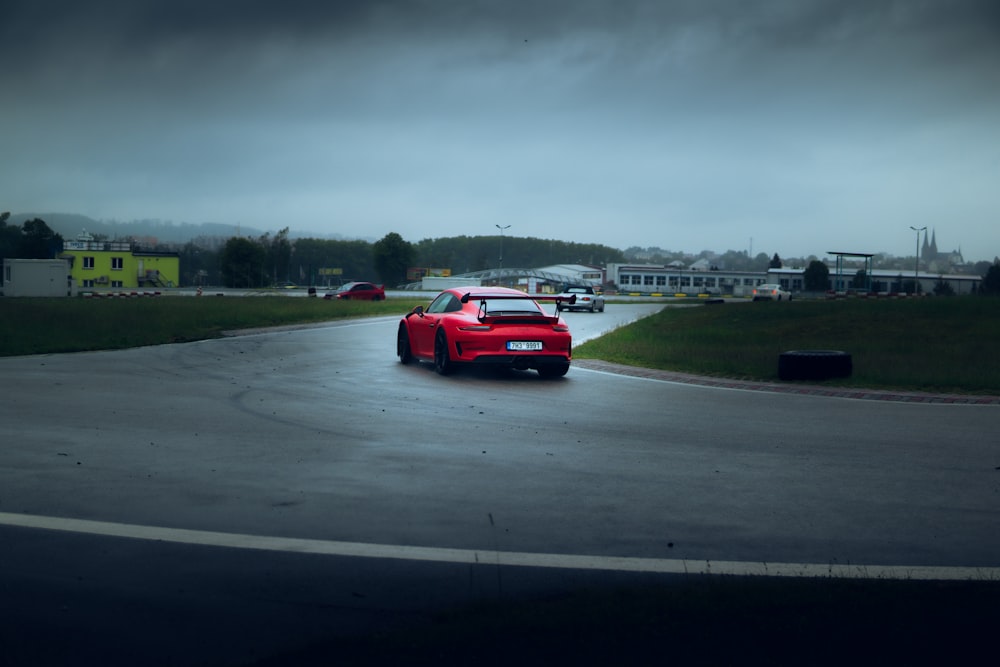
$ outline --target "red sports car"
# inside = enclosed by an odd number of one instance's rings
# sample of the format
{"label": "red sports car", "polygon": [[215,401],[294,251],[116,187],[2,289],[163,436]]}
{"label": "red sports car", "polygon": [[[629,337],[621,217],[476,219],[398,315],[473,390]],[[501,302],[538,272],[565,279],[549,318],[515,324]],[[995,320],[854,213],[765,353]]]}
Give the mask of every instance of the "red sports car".
{"label": "red sports car", "polygon": [[326,295],[324,299],[357,300],[366,300],[379,301],[385,299],[385,294],[383,286],[374,284],[369,282],[350,282],[343,285],[335,291]]}
{"label": "red sports car", "polygon": [[498,364],[521,370],[534,369],[543,377],[557,377],[565,375],[570,366],[572,341],[568,326],[559,315],[550,315],[532,298],[520,291],[499,287],[463,287],[444,290],[426,308],[418,306],[400,321],[397,337],[397,353],[402,364],[423,360],[433,362],[436,371],[445,376],[461,364]]}

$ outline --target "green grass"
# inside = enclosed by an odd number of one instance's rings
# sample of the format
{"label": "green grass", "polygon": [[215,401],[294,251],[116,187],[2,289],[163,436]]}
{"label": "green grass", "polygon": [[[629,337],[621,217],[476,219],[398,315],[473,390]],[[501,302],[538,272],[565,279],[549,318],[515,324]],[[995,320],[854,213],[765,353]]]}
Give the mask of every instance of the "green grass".
{"label": "green grass", "polygon": [[251,297],[229,297],[204,296],[199,298],[187,297],[72,299],[0,298],[0,356],[9,356],[124,348],[214,338],[229,330],[327,321],[345,318],[405,314],[421,300],[389,300],[378,302],[339,301],[316,298],[277,296]]}
{"label": "green grass", "polygon": [[1000,299],[977,297],[900,300],[822,300],[785,303],[732,303],[669,309],[575,348],[574,358],[594,358],[628,365],[686,372],[710,376],[769,381],[778,380],[777,360],[782,351],[801,349],[833,349],[851,352],[854,370],[850,378],[826,381],[829,385],[995,394],[1000,388],[1000,356],[993,346],[1000,342]]}

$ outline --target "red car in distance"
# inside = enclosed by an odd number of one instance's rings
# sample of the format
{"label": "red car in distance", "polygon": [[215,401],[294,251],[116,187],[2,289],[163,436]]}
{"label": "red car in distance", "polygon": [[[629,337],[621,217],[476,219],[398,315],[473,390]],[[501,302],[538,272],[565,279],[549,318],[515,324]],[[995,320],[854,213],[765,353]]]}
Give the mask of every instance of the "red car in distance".
{"label": "red car in distance", "polygon": [[385,299],[385,294],[383,286],[374,284],[369,282],[350,282],[343,285],[335,291],[325,295],[323,299],[360,300],[380,301]]}
{"label": "red car in distance", "polygon": [[[571,360],[572,341],[569,328],[561,316],[548,314],[531,296],[517,290],[499,287],[473,287],[450,288],[440,293],[427,307],[417,306],[400,321],[397,336],[397,354],[403,365],[415,360],[432,362],[437,373],[447,375],[463,364],[494,364],[521,370],[534,369],[543,377],[561,377],[567,373]],[[562,297],[552,297],[558,304]]]}

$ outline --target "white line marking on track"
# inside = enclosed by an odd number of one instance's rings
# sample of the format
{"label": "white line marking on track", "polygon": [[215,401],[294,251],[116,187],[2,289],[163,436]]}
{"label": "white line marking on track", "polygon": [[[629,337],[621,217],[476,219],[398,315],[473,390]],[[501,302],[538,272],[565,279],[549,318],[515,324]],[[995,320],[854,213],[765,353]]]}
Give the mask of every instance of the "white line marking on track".
{"label": "white line marking on track", "polygon": [[338,556],[455,563],[673,574],[706,574],[752,576],[921,580],[963,580],[1000,581],[1000,567],[956,567],[797,563],[768,563],[729,561],[697,561],[672,559],[536,553],[407,546],[267,536],[171,528],[0,512],[0,525],[205,546]]}

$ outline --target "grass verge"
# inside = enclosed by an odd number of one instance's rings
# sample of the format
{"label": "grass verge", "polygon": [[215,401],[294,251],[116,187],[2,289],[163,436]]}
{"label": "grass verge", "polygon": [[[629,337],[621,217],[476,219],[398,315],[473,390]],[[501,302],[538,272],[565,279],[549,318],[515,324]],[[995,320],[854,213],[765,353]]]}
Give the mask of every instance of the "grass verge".
{"label": "grass verge", "polygon": [[898,300],[848,300],[742,303],[671,308],[575,348],[573,357],[600,359],[627,365],[692,373],[701,375],[763,381],[778,381],[778,358],[781,352],[799,349],[833,349],[851,352],[854,370],[851,377],[823,382],[831,386],[841,386],[984,394],[995,394],[1000,388],[1000,358],[991,347],[1000,339],[1000,299],[975,297]]}
{"label": "grass verge", "polygon": [[228,330],[329,321],[346,318],[404,314],[423,300],[389,300],[377,302],[342,301],[318,298],[274,296],[227,298],[206,296],[201,298],[189,297],[73,299],[0,298],[0,356],[11,356],[124,348],[189,341],[218,337]]}

